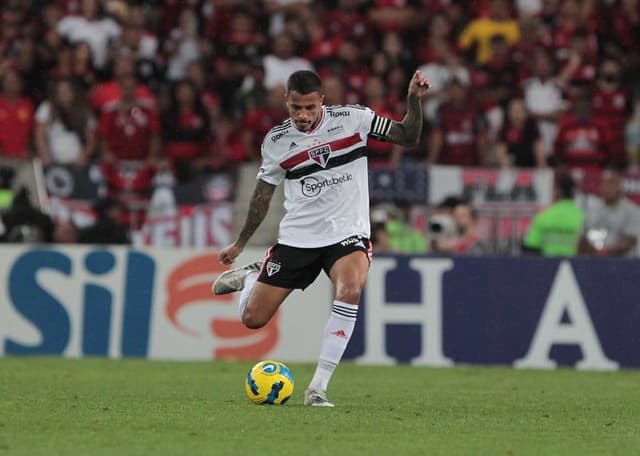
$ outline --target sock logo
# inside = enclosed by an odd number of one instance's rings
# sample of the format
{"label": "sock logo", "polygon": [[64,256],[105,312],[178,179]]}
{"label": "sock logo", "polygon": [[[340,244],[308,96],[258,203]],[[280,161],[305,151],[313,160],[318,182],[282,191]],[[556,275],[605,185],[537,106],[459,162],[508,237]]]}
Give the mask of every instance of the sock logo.
{"label": "sock logo", "polygon": [[330,334],[343,339],[347,339],[349,338],[345,332],[344,330],[340,329],[330,333]]}
{"label": "sock logo", "polygon": [[267,262],[266,266],[266,270],[269,277],[280,271],[281,265],[270,260],[270,261]]}

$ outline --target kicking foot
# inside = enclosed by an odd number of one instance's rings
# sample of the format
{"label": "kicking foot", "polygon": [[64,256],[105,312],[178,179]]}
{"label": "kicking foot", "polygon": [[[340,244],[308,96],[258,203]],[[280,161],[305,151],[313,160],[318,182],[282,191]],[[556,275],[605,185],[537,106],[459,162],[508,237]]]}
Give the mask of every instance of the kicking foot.
{"label": "kicking foot", "polygon": [[304,396],[304,406],[327,407],[334,407],[333,403],[329,402],[324,391],[312,389],[306,389]]}
{"label": "kicking foot", "polygon": [[212,286],[212,290],[214,294],[219,295],[235,292],[243,289],[246,276],[251,272],[259,272],[262,264],[261,260],[236,269],[232,269],[221,274],[215,281]]}

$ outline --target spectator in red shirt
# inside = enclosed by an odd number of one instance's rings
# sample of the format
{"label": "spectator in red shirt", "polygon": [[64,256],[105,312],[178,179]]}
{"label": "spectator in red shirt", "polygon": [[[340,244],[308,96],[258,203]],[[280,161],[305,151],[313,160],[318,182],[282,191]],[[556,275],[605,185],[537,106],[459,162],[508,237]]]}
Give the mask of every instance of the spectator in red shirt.
{"label": "spectator in red shirt", "polygon": [[621,62],[625,69],[625,72],[636,72],[640,64],[640,58],[638,51],[640,47],[640,1],[636,0],[622,0],[609,5],[601,11],[604,13],[599,31],[599,38],[604,38],[602,47],[605,51],[620,54],[624,53]]}
{"label": "spectator in red shirt", "polygon": [[519,83],[533,76],[535,72],[535,66],[532,57],[539,47],[548,50],[552,44],[552,39],[550,34],[546,33],[539,19],[535,17],[527,17],[520,20],[520,25],[521,36],[519,41],[514,45],[512,54],[515,68],[517,72]]}
{"label": "spectator in red shirt", "polygon": [[121,78],[120,84],[121,98],[108,104],[101,114],[99,124],[99,133],[102,140],[102,159],[107,162],[117,162],[121,160],[152,161],[159,159],[160,139],[160,124],[153,105],[147,101],[138,99],[136,95],[137,80],[131,74]]}
{"label": "spectator in red shirt", "polygon": [[543,142],[539,132],[537,123],[533,117],[529,116],[523,99],[519,98],[515,98],[509,102],[507,113],[507,121],[500,133],[498,142],[496,145],[496,152],[499,163],[504,168],[510,168],[511,166],[529,168],[535,167],[544,168],[546,165],[546,159]]}
{"label": "spectator in red shirt", "polygon": [[451,27],[445,15],[440,12],[431,16],[429,20],[428,34],[425,38],[418,37],[417,44],[414,52],[417,61],[427,64],[439,60],[438,50],[436,48],[449,43],[450,33]]}
{"label": "spectator in red shirt", "polygon": [[370,74],[368,66],[364,64],[362,56],[362,50],[354,40],[346,40],[341,43],[338,53],[338,59],[339,65],[336,65],[345,81],[348,93],[355,93],[362,94],[365,83]]}
{"label": "spectator in red shirt", "polygon": [[345,38],[343,35],[330,33],[327,23],[321,22],[320,17],[306,25],[309,33],[309,44],[304,56],[317,68],[322,68],[326,62],[330,62],[339,50],[341,44]]}
{"label": "spectator in red shirt", "polygon": [[329,36],[343,38],[351,37],[357,39],[363,38],[367,35],[368,23],[358,9],[359,5],[359,0],[338,0],[337,8],[331,10],[326,12],[322,21],[326,28]]}
{"label": "spectator in red shirt", "polygon": [[380,31],[384,32],[405,30],[414,26],[417,18],[416,10],[410,0],[375,0],[369,12],[369,21]]}
{"label": "spectator in red shirt", "polygon": [[335,105],[342,105],[346,104],[347,96],[344,84],[342,80],[334,75],[329,75],[323,79],[323,87],[325,96],[324,100],[324,104],[328,106]]}
{"label": "spectator in red shirt", "polygon": [[[121,98],[121,79],[135,76],[135,61],[133,56],[122,56],[115,60],[113,68],[113,79],[95,86],[93,91],[90,95],[90,102],[93,109],[98,113],[108,104],[112,102],[117,101]],[[137,84],[135,91],[135,97],[140,100],[153,105],[155,104],[155,97],[146,85],[142,84]]]}
{"label": "spectator in red shirt", "polygon": [[583,86],[591,84],[595,81],[596,75],[596,57],[593,49],[590,48],[590,43],[595,40],[594,36],[585,28],[578,28],[571,36],[568,49],[568,58],[563,60],[563,66],[560,77],[568,82],[566,89],[568,93],[569,97],[575,97]]}
{"label": "spectator in red shirt", "polygon": [[149,197],[153,176],[160,161],[159,155],[161,144],[159,132],[160,123],[153,105],[147,101],[136,98],[137,81],[133,75],[120,78],[121,99],[109,103],[101,113],[98,131],[101,139],[102,163],[102,172],[105,177],[109,195],[128,202],[134,202],[141,199],[145,202]]}
{"label": "spectator in red shirt", "polygon": [[210,119],[213,123],[222,115],[221,110],[221,101],[217,93],[209,88],[209,79],[203,63],[199,61],[194,61],[189,64],[186,69],[186,79],[195,85],[200,95],[201,100],[208,113]]}
{"label": "spectator in red shirt", "polygon": [[589,57],[594,56],[596,49],[596,41],[591,32],[595,30],[595,23],[594,6],[596,2],[592,1],[564,0],[551,19],[553,26],[553,45],[556,52],[556,57],[561,60],[565,60],[570,56],[572,46],[571,41],[577,35],[585,37],[585,49]]}
{"label": "spectator in red shirt", "polygon": [[562,164],[570,168],[580,168],[586,170],[601,170],[612,158],[610,154],[606,127],[592,116],[590,95],[584,90],[576,100],[573,112],[567,114],[561,119],[554,147],[555,158]]}
{"label": "spectator in red shirt", "polygon": [[56,56],[58,49],[63,45],[63,38],[57,31],[55,26],[62,16],[62,12],[58,5],[54,3],[42,7],[41,19],[42,23],[42,30],[36,43],[36,51],[37,59],[41,68],[48,73],[56,64]]}
{"label": "spectator in red shirt", "polygon": [[486,100],[492,106],[505,106],[508,102],[516,93],[518,89],[518,83],[517,66],[513,60],[511,50],[505,37],[501,35],[495,35],[491,40],[491,56],[486,64],[482,65],[480,69],[486,81]]}
{"label": "spectator in red shirt", "polygon": [[[374,110],[378,115],[395,120],[402,120],[391,109],[386,98],[387,91],[384,81],[378,77],[370,77],[365,84],[363,104]],[[402,158],[403,151],[403,147],[387,142],[380,141],[373,139],[369,139],[367,145],[367,155],[370,166],[393,166],[398,164]]]}
{"label": "spectator in red shirt", "polygon": [[606,59],[601,63],[598,77],[593,96],[593,117],[607,127],[610,143],[610,153],[622,164],[627,162],[625,151],[625,127],[631,112],[632,97],[630,92],[622,83],[622,71],[620,63],[613,59]]}
{"label": "spectator in red shirt", "polygon": [[640,44],[640,34],[637,32],[640,27],[640,2],[637,0],[622,0],[615,6],[610,8],[614,38],[619,41],[627,49],[636,49]]}
{"label": "spectator in red shirt", "polygon": [[159,61],[158,51],[159,43],[157,36],[148,28],[147,20],[143,6],[139,5],[129,5],[128,15],[123,28],[122,34],[114,52],[115,56],[131,56],[138,70],[138,76],[145,81],[149,81],[155,77]]}
{"label": "spectator in red shirt", "polygon": [[54,64],[49,71],[49,75],[50,79],[65,79],[73,77],[73,53],[72,48],[67,42],[62,42],[55,50]]}
{"label": "spectator in red shirt", "polygon": [[267,132],[275,125],[279,124],[287,118],[288,114],[285,107],[285,90],[284,86],[277,86],[269,90],[266,105],[248,111],[243,120],[243,141],[250,158],[255,159],[259,157],[261,143]]}
{"label": "spectator in red shirt", "polygon": [[12,69],[6,69],[2,79],[2,93],[0,93],[0,157],[5,157],[17,159],[24,159],[29,158],[29,148],[31,141],[31,135],[33,131],[33,120],[34,108],[32,103],[28,98],[21,96],[23,82],[18,72]]}
{"label": "spectator in red shirt", "polygon": [[230,170],[237,168],[240,164],[253,158],[259,153],[254,150],[249,151],[245,145],[244,138],[232,121],[223,116],[216,125],[212,142],[209,144],[207,157],[204,163],[206,168],[213,171]]}
{"label": "spectator in red shirt", "polygon": [[481,114],[469,97],[467,87],[454,77],[447,85],[447,101],[440,105],[433,127],[429,146],[428,163],[434,164],[438,163],[442,164],[464,166],[478,166],[484,162],[486,141]]}
{"label": "spectator in red shirt", "polygon": [[261,32],[255,25],[255,21],[248,11],[237,7],[229,21],[229,31],[215,41],[216,66],[219,71],[221,66],[225,67],[222,97],[224,105],[227,109],[233,109],[231,96],[249,72],[251,62],[264,54],[264,44],[266,40]]}
{"label": "spectator in red shirt", "polygon": [[76,84],[85,91],[89,90],[95,84],[96,80],[91,53],[91,49],[86,42],[78,42],[73,45],[71,64],[71,77]]}
{"label": "spectator in red shirt", "polygon": [[194,84],[185,80],[177,83],[172,91],[171,102],[162,119],[163,127],[162,131],[165,147],[165,155],[174,162],[179,161],[192,162],[202,157],[206,149],[211,134],[209,117]]}

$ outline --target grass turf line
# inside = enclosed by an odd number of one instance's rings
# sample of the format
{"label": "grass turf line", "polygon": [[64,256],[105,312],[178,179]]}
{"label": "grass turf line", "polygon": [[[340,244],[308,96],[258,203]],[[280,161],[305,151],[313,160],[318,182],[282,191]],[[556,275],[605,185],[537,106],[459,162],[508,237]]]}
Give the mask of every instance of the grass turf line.
{"label": "grass turf line", "polygon": [[337,404],[335,410],[302,407],[302,395],[315,367],[309,364],[290,364],[297,383],[293,397],[285,407],[252,405],[245,396],[243,381],[252,362],[154,362],[139,360],[62,359],[52,358],[0,358],[0,455],[179,455],[183,454],[240,455],[435,455],[588,455],[637,454],[640,448],[640,372],[626,371],[606,373],[581,372],[565,369],[553,371],[526,371],[501,368],[475,368],[428,369],[405,366],[385,367],[359,366],[347,363],[340,366],[332,382],[328,397]]}

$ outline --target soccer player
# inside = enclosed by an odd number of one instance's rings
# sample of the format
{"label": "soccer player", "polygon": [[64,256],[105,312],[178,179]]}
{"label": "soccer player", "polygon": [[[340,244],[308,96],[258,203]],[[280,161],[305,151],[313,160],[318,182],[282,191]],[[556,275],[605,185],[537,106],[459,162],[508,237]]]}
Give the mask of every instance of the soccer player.
{"label": "soccer player", "polygon": [[258,329],[266,325],[293,289],[304,289],[314,281],[323,269],[335,286],[335,298],[324,334],[318,366],[304,397],[304,405],[334,407],[326,396],[327,385],[344,352],[354,329],[361,292],[365,284],[371,257],[367,160],[366,146],[368,137],[389,141],[399,145],[414,146],[419,142],[423,122],[421,102],[429,87],[429,82],[420,71],[416,71],[409,84],[407,99],[407,113],[401,122],[392,121],[363,106],[324,106],[322,83],[317,73],[305,70],[292,73],[287,81],[286,104],[290,118],[267,132],[261,147],[262,161],[246,221],[236,241],[219,252],[219,261],[224,264],[232,264],[265,217],[276,186],[284,181],[285,214],[280,224],[277,244],[268,249],[264,260],[222,273],[211,287],[216,295],[242,290],[239,303],[242,322],[249,328]]}

